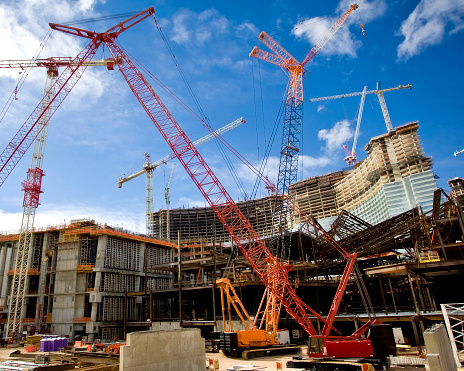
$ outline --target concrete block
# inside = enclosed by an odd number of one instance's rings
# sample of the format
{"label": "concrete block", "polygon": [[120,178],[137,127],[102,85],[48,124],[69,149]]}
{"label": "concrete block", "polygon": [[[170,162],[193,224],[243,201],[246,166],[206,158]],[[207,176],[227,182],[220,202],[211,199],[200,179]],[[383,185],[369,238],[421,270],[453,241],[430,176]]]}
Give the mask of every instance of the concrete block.
{"label": "concrete block", "polygon": [[448,371],[457,369],[452,352],[450,341],[447,334],[445,326],[442,324],[432,326],[424,332],[424,339],[427,351],[427,358],[430,371]]}
{"label": "concrete block", "polygon": [[127,345],[121,349],[120,362],[120,370],[129,371],[145,371],[157,369],[165,371],[204,371],[205,367],[205,349],[204,340],[201,336],[199,329],[181,329],[170,331],[146,331],[129,333],[127,337]]}

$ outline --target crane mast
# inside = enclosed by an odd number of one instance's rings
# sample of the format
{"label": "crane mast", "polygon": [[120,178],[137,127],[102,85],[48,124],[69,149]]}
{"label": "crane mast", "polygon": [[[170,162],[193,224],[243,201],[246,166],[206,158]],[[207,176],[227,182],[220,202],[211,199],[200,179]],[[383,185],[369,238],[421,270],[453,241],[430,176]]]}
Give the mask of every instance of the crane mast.
{"label": "crane mast", "polygon": [[[306,56],[301,64],[264,31],[259,35],[259,39],[273,52],[271,53],[261,50],[255,46],[249,56],[258,58],[281,67],[289,79],[285,108],[282,139],[277,184],[277,189],[283,194],[288,194],[289,185],[297,181],[298,169],[298,163],[303,115],[303,79],[304,67],[322,48],[339,29],[353,10],[357,9],[357,5],[353,4],[348,11],[339,18],[322,36]],[[289,209],[284,202],[281,208],[274,213],[275,222],[273,223],[276,227],[275,235],[279,237],[275,238],[273,251],[279,258],[290,259],[290,242],[285,238],[284,233],[291,228],[291,215]]]}
{"label": "crane mast", "polygon": [[167,184],[165,188],[165,192],[166,210],[166,229],[167,229],[166,233],[166,237],[169,241],[170,239],[170,195],[169,197],[170,186],[172,179],[175,166],[175,164],[173,164],[169,179]]}
{"label": "crane mast", "polygon": [[[23,206],[23,212],[18,245],[14,262],[14,269],[10,294],[10,304],[8,308],[8,319],[5,330],[6,337],[12,334],[19,335],[22,325],[22,319],[26,308],[24,304],[29,282],[27,278],[27,273],[31,260],[35,214],[39,203],[43,173],[43,162],[50,118],[54,114],[53,104],[57,104],[56,109],[69,92],[65,90],[60,95],[60,91],[66,83],[57,83],[58,75],[58,66],[73,67],[74,71],[65,71],[64,76],[71,89],[80,77],[78,68],[85,68],[90,65],[95,66],[106,66],[111,70],[114,66],[114,60],[91,61],[78,58],[58,57],[44,59],[0,61],[0,68],[22,68],[43,67],[47,68],[47,75],[43,98],[30,118],[30,122],[25,124],[15,138],[19,144],[13,152],[11,147],[4,151],[0,160],[3,168],[0,174],[0,186],[30,145],[34,142],[31,165],[27,173],[27,178],[22,184],[24,193]],[[42,324],[46,273],[46,262],[40,256],[36,260],[40,270],[38,300],[36,307],[35,320],[36,327],[39,331]],[[22,138],[19,136],[25,134],[28,129],[28,136]],[[28,147],[20,148],[25,142]],[[31,125],[33,118],[37,121]],[[91,58],[91,54],[87,54],[87,58]],[[9,145],[16,143],[14,139]],[[77,71],[77,76],[73,76]]]}
{"label": "crane mast", "polygon": [[345,157],[345,161],[346,161],[348,165],[355,164],[357,160],[356,151],[357,142],[359,134],[361,121],[363,110],[364,105],[367,86],[365,86],[363,90],[359,109],[357,123],[354,136],[352,149],[353,150],[349,151],[345,144],[344,146],[347,156]]}

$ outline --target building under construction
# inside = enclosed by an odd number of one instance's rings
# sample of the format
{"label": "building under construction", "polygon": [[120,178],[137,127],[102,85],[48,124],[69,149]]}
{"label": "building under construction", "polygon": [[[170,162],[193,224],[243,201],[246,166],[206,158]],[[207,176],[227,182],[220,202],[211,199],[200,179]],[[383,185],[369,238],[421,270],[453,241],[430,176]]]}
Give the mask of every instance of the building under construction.
{"label": "building under construction", "polygon": [[[28,264],[26,296],[21,314],[21,328],[29,333],[39,332],[106,340],[123,339],[129,331],[199,326],[205,336],[214,329],[221,307],[215,282],[217,278],[226,276],[231,279],[249,312],[253,312],[264,287],[210,208],[185,209],[162,210],[152,215],[152,230],[149,237],[101,224],[92,220],[77,220],[69,224],[34,230],[32,241],[33,252]],[[448,193],[436,188],[431,159],[424,155],[417,133],[418,123],[410,123],[371,140],[367,146],[368,156],[353,169],[303,180],[292,185],[289,192],[300,209],[324,225],[325,229],[347,252],[358,252],[358,262],[368,290],[374,315],[401,328],[408,343],[420,346],[422,342],[421,333],[428,322],[442,320],[439,304],[464,301],[455,284],[462,276],[464,269],[464,250],[463,181],[459,178],[450,181],[452,192]],[[338,252],[316,233],[300,228],[302,222],[297,215],[293,215],[290,238],[294,268],[289,272],[290,280],[301,298],[323,315],[327,314],[345,264]],[[19,238],[19,234],[1,234],[0,239],[0,298],[3,332],[8,318],[11,284]],[[265,243],[271,243],[273,235],[273,216],[281,201],[280,196],[271,196],[237,203]],[[337,320],[337,328],[356,327],[367,319],[367,310],[353,280],[349,283]],[[298,341],[306,336],[289,316],[282,315],[281,325],[292,330],[292,341]]]}

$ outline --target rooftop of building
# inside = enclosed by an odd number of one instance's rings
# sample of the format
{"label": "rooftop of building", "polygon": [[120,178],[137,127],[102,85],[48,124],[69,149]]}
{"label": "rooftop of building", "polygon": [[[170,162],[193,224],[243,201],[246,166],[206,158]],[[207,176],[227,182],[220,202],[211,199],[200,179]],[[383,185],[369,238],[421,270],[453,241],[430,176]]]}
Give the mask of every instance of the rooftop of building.
{"label": "rooftop of building", "polygon": [[[122,228],[109,226],[105,223],[103,224],[89,218],[85,218],[83,219],[73,220],[69,223],[65,223],[56,225],[51,225],[43,227],[34,227],[34,233],[59,231],[64,235],[71,235],[88,234],[97,236],[98,235],[107,235],[115,237],[119,237],[169,247],[176,247],[176,244],[169,242],[159,240],[152,237]],[[12,241],[19,240],[20,232],[0,232],[0,242],[5,241]]]}

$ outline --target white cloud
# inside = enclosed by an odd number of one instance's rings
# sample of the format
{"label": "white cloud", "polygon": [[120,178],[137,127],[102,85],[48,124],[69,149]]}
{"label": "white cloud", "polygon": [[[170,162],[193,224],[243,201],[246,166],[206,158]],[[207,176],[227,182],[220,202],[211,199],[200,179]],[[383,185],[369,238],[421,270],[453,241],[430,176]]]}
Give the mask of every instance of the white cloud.
{"label": "white cloud", "polygon": [[351,127],[351,125],[348,120],[338,121],[330,130],[325,129],[318,131],[318,139],[326,141],[326,145],[325,147],[327,151],[332,152],[341,149],[342,145],[354,136],[354,132]]}
{"label": "white cloud", "polygon": [[399,60],[406,60],[415,55],[417,55],[430,46],[440,44],[446,34],[451,35],[458,32],[464,28],[464,2],[461,0],[444,0],[440,1],[430,0],[422,0],[401,26],[398,35],[404,36],[404,41],[397,47],[397,55]]}
{"label": "white cloud", "polygon": [[[327,56],[338,55],[340,56],[345,55],[356,58],[356,51],[361,47],[362,42],[356,39],[348,27],[361,19],[364,25],[384,15],[387,8],[385,0],[376,0],[372,1],[362,0],[358,2],[359,7],[356,11],[356,20],[353,13],[347,18],[344,25],[338,30],[321,50],[320,53]],[[342,14],[349,10],[353,0],[343,0],[339,2],[337,9],[338,16],[334,17],[315,17],[307,19],[299,23],[293,28],[292,33],[299,38],[303,38],[311,45],[315,45],[321,38],[326,31],[337,21]]]}
{"label": "white cloud", "polygon": [[239,37],[250,37],[248,36],[255,37],[260,33],[258,28],[253,24],[248,21],[244,21],[246,22],[243,22],[237,27],[236,34]]}
{"label": "white cloud", "polygon": [[[371,1],[365,0],[360,0],[355,2],[359,7],[347,19],[345,23],[349,25],[353,24],[357,24],[361,23],[366,24],[371,22],[381,17],[386,13],[387,9],[387,4],[385,0],[375,0]],[[341,0],[338,5],[337,9],[337,13],[341,15],[347,11],[354,2],[351,0]]]}

